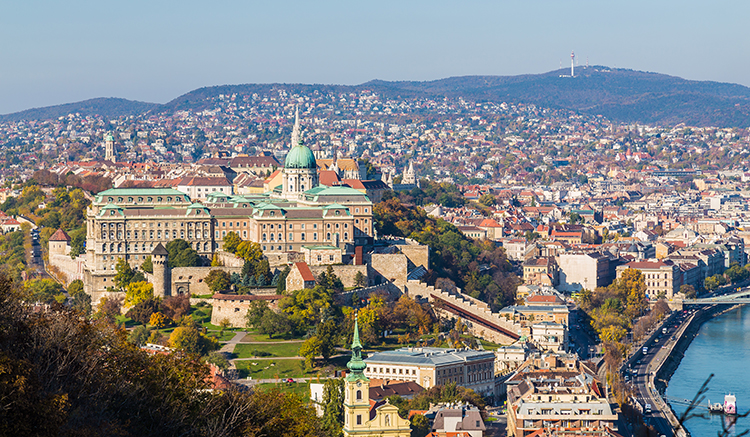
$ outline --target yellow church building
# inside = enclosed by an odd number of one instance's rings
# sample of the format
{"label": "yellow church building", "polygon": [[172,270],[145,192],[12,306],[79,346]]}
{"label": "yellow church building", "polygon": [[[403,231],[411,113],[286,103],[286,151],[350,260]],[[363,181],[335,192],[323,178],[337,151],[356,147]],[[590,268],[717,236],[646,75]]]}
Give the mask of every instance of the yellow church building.
{"label": "yellow church building", "polygon": [[355,319],[354,336],[352,346],[352,357],[347,366],[350,372],[345,379],[344,420],[343,433],[345,437],[367,437],[372,436],[395,437],[409,437],[411,432],[409,419],[404,419],[399,416],[397,407],[388,403],[387,399],[379,402],[369,401],[369,379],[363,374],[367,365],[363,360],[361,354],[362,347],[359,339],[357,322]]}

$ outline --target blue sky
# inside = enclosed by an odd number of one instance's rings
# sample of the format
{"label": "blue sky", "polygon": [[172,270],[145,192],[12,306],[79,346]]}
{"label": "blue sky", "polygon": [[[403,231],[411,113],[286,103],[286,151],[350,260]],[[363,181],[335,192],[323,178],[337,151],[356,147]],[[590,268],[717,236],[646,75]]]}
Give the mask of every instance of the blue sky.
{"label": "blue sky", "polygon": [[569,53],[574,49],[581,65],[586,63],[670,74],[690,79],[738,83],[750,86],[750,40],[747,29],[750,1],[580,1],[550,0],[500,1],[380,0],[373,2],[347,1],[253,1],[67,0],[63,2],[32,0],[1,0],[0,13],[0,114],[99,97],[117,97],[163,103],[198,87],[226,84],[283,82],[356,84],[372,80],[429,80],[462,75],[510,75],[545,72],[569,65]]}

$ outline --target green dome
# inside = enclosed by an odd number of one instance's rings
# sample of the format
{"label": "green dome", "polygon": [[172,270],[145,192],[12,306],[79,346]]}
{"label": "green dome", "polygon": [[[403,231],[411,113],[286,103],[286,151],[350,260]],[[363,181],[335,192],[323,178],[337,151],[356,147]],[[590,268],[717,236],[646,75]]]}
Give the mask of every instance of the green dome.
{"label": "green dome", "polygon": [[290,169],[316,169],[317,167],[316,160],[310,148],[302,144],[299,144],[291,149],[287,155],[285,160],[284,167]]}

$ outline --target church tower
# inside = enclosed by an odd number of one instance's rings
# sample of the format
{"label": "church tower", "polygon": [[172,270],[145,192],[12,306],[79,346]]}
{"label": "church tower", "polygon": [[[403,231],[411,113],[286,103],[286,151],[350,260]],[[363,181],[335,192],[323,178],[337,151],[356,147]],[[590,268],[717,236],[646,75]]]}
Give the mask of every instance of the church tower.
{"label": "church tower", "polygon": [[[352,357],[347,365],[350,372],[345,379],[344,394],[344,420],[343,433],[345,437],[368,437],[372,436],[409,437],[411,433],[409,420],[401,418],[398,414],[398,408],[390,404],[386,401],[370,406],[369,395],[369,379],[363,374],[367,366],[361,355],[362,346],[359,339],[357,318],[355,318],[354,334],[352,345]],[[375,409],[374,416],[371,420],[371,409]]]}
{"label": "church tower", "polygon": [[282,181],[282,197],[290,200],[299,199],[305,191],[317,187],[319,183],[318,178],[317,163],[314,155],[310,148],[304,145],[300,138],[299,111],[297,107],[295,117],[295,122],[292,134],[292,146],[286,157],[284,165]]}
{"label": "church tower", "polygon": [[116,162],[116,158],[114,142],[114,138],[110,132],[105,135],[105,160],[112,162]]}

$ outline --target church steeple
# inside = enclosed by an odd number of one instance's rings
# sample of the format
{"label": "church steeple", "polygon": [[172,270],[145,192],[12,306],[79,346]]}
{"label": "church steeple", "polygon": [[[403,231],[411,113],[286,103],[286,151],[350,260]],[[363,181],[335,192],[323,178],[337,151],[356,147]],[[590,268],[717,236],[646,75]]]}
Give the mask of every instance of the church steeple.
{"label": "church steeple", "polygon": [[361,380],[366,381],[369,379],[363,373],[366,368],[366,364],[363,360],[361,354],[362,346],[359,339],[358,328],[358,321],[355,315],[355,322],[353,340],[351,347],[352,349],[352,357],[348,363],[347,366],[351,373],[345,378],[349,381]]}

